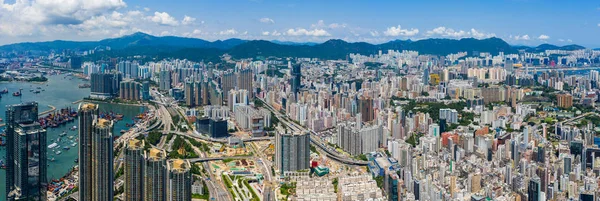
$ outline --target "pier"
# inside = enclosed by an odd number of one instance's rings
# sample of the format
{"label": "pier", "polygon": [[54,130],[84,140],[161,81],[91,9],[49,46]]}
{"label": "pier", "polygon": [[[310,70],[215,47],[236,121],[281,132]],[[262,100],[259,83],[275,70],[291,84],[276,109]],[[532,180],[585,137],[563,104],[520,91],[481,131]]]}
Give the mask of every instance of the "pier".
{"label": "pier", "polygon": [[49,105],[47,106],[51,109],[42,112],[38,114],[40,115],[40,116],[48,114],[55,111],[56,109],[57,108],[51,105]]}

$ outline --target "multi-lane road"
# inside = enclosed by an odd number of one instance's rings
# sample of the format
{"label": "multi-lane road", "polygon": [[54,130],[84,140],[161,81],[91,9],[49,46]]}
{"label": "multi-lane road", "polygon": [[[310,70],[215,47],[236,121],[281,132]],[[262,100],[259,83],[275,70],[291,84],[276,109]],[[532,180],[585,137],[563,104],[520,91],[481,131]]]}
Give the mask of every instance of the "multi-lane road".
{"label": "multi-lane road", "polygon": [[287,127],[295,131],[306,132],[311,132],[310,139],[312,145],[316,145],[320,150],[325,152],[328,157],[335,160],[346,164],[353,165],[368,165],[368,161],[357,160],[349,158],[336,151],[333,147],[328,146],[327,144],[317,137],[315,132],[311,130],[305,128],[301,126],[294,122],[287,120],[287,116],[282,115],[266,102],[262,100],[264,104],[263,105],[269,110],[275,114],[281,123],[282,123]]}

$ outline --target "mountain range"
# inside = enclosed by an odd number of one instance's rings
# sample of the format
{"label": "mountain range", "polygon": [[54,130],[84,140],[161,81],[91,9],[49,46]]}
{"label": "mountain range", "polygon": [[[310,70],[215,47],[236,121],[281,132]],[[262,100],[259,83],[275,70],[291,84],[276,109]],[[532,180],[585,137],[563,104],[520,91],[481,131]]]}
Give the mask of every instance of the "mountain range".
{"label": "mountain range", "polygon": [[563,50],[570,50],[585,49],[585,47],[577,45],[557,46],[549,44],[543,44],[536,47],[518,46],[512,46],[500,38],[476,39],[472,38],[454,39],[426,39],[414,41],[410,40],[396,40],[381,44],[371,44],[363,42],[348,42],[337,39],[329,40],[323,43],[300,43],[280,41],[250,40],[235,39],[219,40],[211,42],[202,39],[170,36],[159,37],[139,32],[131,35],[97,41],[87,41],[81,42],[60,40],[47,42],[20,43],[0,46],[0,51],[38,51],[47,52],[52,50],[59,51],[67,49],[76,50],[88,50],[100,47],[110,47],[112,51],[103,51],[92,56],[97,57],[118,57],[140,55],[150,56],[154,58],[183,58],[193,60],[219,60],[219,56],[226,53],[236,58],[252,58],[260,56],[265,57],[273,56],[278,57],[306,57],[328,59],[345,59],[350,53],[357,53],[365,55],[377,54],[380,50],[384,51],[391,50],[414,50],[422,54],[443,55],[460,52],[466,52],[470,54],[478,52],[489,52],[496,55],[498,52],[515,53],[522,49],[528,52],[541,52],[554,49]]}

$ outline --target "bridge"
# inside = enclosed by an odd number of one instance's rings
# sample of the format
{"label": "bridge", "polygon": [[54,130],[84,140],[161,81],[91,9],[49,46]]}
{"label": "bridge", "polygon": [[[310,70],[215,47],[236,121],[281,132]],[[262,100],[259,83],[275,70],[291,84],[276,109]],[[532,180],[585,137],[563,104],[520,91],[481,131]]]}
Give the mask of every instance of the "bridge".
{"label": "bridge", "polygon": [[233,156],[231,157],[214,157],[202,158],[188,159],[191,163],[202,162],[215,161],[229,159],[238,160],[251,158],[251,156]]}
{"label": "bridge", "polygon": [[599,116],[597,113],[593,112],[588,112],[572,118],[564,120],[561,122],[562,124],[574,121],[590,115],[594,115]]}
{"label": "bridge", "polygon": [[[189,137],[201,140],[217,143],[227,143],[229,139],[225,138],[212,138],[199,133],[200,132],[194,131],[194,134],[184,133],[186,132],[172,131],[163,131],[163,135],[167,135],[171,133],[180,136],[185,137]],[[271,140],[275,138],[274,137],[270,137],[266,136],[268,137],[257,137],[245,138],[241,139],[243,143],[244,142],[263,141]]]}

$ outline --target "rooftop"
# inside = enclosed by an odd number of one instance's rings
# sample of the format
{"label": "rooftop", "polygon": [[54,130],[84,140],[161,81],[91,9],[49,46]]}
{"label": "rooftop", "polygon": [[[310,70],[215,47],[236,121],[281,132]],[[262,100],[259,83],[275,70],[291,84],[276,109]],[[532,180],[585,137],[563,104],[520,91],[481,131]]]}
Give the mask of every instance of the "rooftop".
{"label": "rooftop", "polygon": [[128,148],[133,149],[139,149],[143,147],[144,145],[143,141],[141,141],[137,139],[134,138],[134,139],[129,140],[128,143]]}
{"label": "rooftop", "polygon": [[166,155],[164,150],[162,150],[155,148],[151,148],[149,151],[149,158],[156,159],[154,160],[160,159],[164,159]]}

